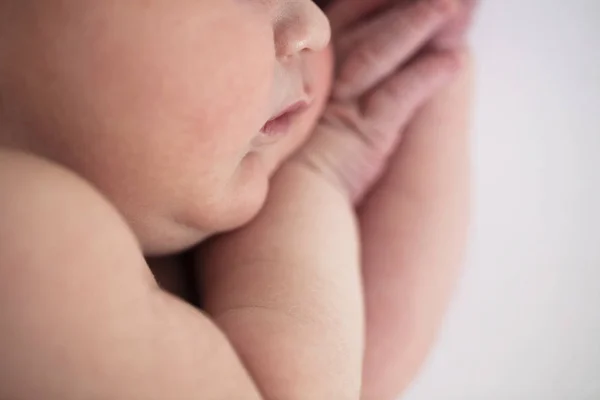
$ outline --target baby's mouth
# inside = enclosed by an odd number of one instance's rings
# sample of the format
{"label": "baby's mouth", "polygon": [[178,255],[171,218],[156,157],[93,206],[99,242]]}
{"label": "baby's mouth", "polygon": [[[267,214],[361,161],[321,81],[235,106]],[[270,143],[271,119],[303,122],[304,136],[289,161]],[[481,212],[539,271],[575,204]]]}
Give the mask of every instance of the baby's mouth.
{"label": "baby's mouth", "polygon": [[276,137],[284,135],[289,131],[295,119],[307,109],[309,104],[306,100],[301,100],[287,107],[281,112],[273,118],[266,122],[264,126],[261,129],[261,133],[270,137]]}

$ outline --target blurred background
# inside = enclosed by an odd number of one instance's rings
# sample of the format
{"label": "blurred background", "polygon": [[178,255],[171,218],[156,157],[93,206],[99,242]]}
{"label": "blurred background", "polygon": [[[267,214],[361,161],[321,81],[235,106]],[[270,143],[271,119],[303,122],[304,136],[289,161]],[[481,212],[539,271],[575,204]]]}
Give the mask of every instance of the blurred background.
{"label": "blurred background", "polygon": [[440,340],[422,374],[404,400],[600,400],[600,0],[483,0],[473,41],[479,60],[479,79],[474,138],[475,216],[468,262]]}

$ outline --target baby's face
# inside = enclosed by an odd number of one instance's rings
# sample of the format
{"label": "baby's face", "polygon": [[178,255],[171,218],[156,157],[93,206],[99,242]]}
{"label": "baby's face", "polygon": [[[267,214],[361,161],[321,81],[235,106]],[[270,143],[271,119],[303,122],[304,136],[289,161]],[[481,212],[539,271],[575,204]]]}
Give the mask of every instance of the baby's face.
{"label": "baby's face", "polygon": [[[299,135],[308,129],[307,115],[315,116],[311,106],[319,77],[312,76],[310,58],[328,44],[330,34],[327,19],[310,0],[0,0],[0,29],[6,40],[0,38],[0,55],[7,61],[0,64],[0,91],[8,104],[5,119],[16,143],[70,167],[97,186],[125,215],[148,253],[157,254],[177,251],[194,244],[209,234],[237,227],[255,214],[264,201],[269,175],[280,154],[273,152],[272,143],[285,135]],[[266,125],[292,105],[297,111]],[[291,146],[278,144],[283,152]]]}

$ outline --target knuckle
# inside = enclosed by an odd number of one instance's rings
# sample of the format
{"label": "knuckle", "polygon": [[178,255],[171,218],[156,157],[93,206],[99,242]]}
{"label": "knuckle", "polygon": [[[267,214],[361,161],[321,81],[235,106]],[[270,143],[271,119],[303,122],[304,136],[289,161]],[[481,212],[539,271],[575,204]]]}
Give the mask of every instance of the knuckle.
{"label": "knuckle", "polygon": [[369,105],[369,113],[383,119],[381,110],[394,110],[396,118],[400,115],[404,114],[407,108],[414,100],[417,84],[413,79],[403,76],[391,79],[380,86],[373,95]]}
{"label": "knuckle", "polygon": [[[382,85],[378,91],[376,97],[378,102],[390,102],[397,103],[402,100],[406,96],[407,90],[407,86],[406,82],[402,79],[396,79]],[[410,93],[410,91],[407,92]]]}
{"label": "knuckle", "polygon": [[356,42],[353,49],[349,54],[345,63],[344,68],[347,74],[346,78],[354,81],[367,79],[373,73],[377,73],[389,50],[391,40],[385,32],[381,32],[362,39]]}
{"label": "knuckle", "polygon": [[377,63],[377,50],[373,47],[362,44],[359,44],[355,50],[350,54],[344,68],[346,80],[352,80],[361,77]]}
{"label": "knuckle", "polygon": [[450,18],[457,9],[456,0],[422,0],[417,3],[413,12],[413,14],[409,20],[410,22],[409,29],[414,30],[419,30],[419,27],[428,26]]}

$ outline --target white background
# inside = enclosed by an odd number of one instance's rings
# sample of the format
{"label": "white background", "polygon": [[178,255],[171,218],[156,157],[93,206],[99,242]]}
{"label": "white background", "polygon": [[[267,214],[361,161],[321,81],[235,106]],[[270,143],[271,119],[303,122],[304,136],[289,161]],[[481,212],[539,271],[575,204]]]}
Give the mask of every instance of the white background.
{"label": "white background", "polygon": [[484,0],[473,39],[479,59],[479,83],[474,142],[475,215],[469,261],[439,343],[423,373],[405,399],[414,400],[600,400],[600,0]]}

